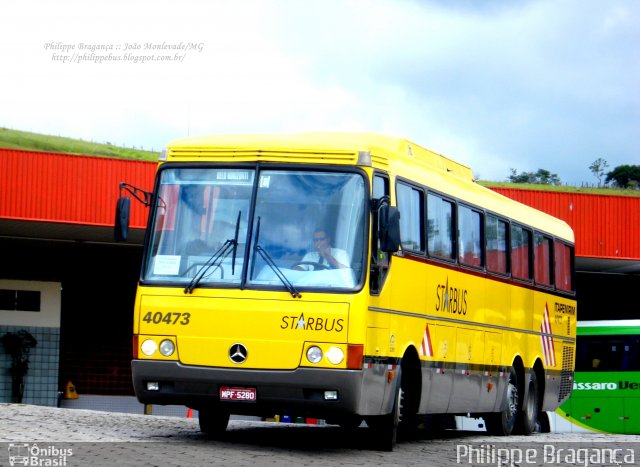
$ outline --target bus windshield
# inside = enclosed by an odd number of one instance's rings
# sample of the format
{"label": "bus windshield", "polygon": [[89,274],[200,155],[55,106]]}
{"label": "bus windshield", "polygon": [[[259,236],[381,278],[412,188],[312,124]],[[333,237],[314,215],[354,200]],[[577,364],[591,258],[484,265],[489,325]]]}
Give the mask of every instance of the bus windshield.
{"label": "bus windshield", "polygon": [[218,287],[291,288],[356,288],[363,283],[365,236],[366,193],[364,176],[359,173],[300,170],[204,167],[194,168],[164,168],[161,172],[142,280],[148,283],[184,285],[189,292],[195,287]]}

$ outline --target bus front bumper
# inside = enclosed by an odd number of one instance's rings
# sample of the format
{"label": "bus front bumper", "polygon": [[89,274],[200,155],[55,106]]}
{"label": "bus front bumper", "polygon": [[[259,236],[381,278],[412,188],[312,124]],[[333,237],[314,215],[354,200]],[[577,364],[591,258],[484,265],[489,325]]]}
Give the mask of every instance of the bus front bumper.
{"label": "bus front bumper", "polygon": [[[394,385],[384,370],[376,365],[362,370],[343,370],[312,368],[299,368],[288,371],[262,370],[242,370],[214,367],[189,366],[180,363],[146,360],[132,360],[132,371],[134,390],[139,401],[144,404],[183,405],[194,408],[217,406],[233,414],[268,416],[278,413],[293,413],[321,418],[353,414],[368,416],[382,415],[390,412],[393,405]],[[222,387],[255,389],[255,401],[220,401],[220,391]]]}

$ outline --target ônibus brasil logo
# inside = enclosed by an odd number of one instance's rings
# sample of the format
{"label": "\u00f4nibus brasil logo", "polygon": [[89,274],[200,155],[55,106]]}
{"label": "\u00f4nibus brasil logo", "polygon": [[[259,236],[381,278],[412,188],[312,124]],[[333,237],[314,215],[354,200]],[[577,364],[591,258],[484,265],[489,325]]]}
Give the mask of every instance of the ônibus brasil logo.
{"label": "\u00f4nibus brasil logo", "polygon": [[73,450],[70,448],[61,448],[50,445],[42,447],[36,444],[24,443],[10,443],[8,447],[9,457],[9,466],[67,466],[67,458],[73,455]]}

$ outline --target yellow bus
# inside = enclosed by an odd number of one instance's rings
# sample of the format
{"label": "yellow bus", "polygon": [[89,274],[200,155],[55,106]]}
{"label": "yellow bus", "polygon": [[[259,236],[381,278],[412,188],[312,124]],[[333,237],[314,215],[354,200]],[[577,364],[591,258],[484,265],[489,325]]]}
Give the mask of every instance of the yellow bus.
{"label": "yellow bus", "polygon": [[[573,232],[566,223],[502,196],[475,183],[471,169],[404,139],[368,134],[309,133],[293,135],[245,135],[186,138],[172,142],[161,157],[153,193],[133,323],[134,340],[133,379],[136,396],[144,404],[180,404],[198,410],[201,430],[211,436],[225,430],[231,413],[269,417],[275,414],[318,418],[350,428],[366,422],[378,448],[392,450],[398,435],[409,434],[424,414],[470,414],[484,419],[491,434],[532,433],[540,411],[554,411],[569,395],[573,385],[576,321]],[[126,239],[126,196],[115,236]]]}

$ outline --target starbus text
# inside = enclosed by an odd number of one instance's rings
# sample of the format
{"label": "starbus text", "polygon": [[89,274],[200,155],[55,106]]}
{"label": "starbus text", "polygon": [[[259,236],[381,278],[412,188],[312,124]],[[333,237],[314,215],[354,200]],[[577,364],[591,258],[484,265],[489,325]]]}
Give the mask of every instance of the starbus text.
{"label": "starbus text", "polygon": [[289,329],[294,330],[298,329],[318,331],[335,332],[341,332],[344,328],[344,320],[341,318],[334,318],[310,317],[305,318],[303,314],[299,316],[283,316],[281,322],[280,329]]}
{"label": "starbus text", "polygon": [[459,314],[466,315],[467,311],[467,297],[468,291],[465,289],[461,289],[454,287],[448,287],[448,280],[446,285],[440,284],[436,287],[436,311],[448,312],[454,314]]}

